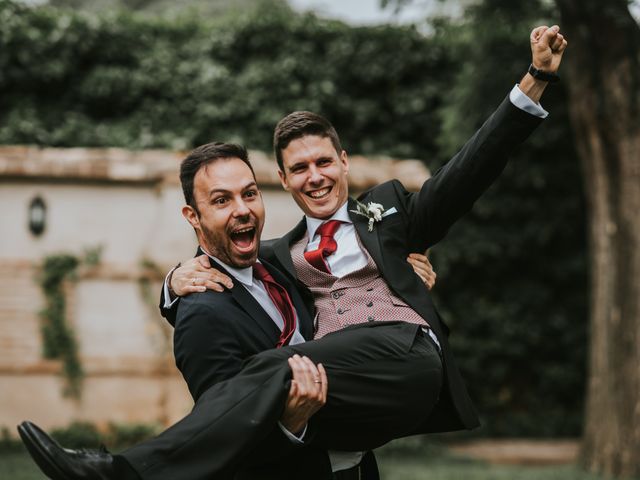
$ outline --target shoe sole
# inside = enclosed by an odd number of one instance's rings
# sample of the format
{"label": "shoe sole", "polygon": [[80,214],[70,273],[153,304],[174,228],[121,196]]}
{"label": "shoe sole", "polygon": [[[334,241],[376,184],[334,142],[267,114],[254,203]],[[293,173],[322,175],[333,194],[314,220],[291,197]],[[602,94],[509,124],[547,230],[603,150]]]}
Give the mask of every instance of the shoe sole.
{"label": "shoe sole", "polygon": [[38,443],[31,434],[27,426],[20,424],[17,428],[20,436],[24,444],[32,458],[44,474],[52,480],[72,480],[61,471],[47,452],[41,448]]}

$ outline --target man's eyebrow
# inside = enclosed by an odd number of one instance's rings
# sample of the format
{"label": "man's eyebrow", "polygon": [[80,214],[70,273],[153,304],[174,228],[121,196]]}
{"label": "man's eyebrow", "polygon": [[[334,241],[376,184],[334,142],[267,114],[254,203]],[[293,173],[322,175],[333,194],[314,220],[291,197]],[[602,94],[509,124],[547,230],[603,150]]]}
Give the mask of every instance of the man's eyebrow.
{"label": "man's eyebrow", "polygon": [[[303,160],[295,163],[289,167],[289,171],[297,167],[298,166],[303,166],[307,164],[308,162]],[[328,160],[332,160],[334,159],[330,156],[322,156],[315,158],[313,161],[314,163],[320,161]]]}
{"label": "man's eyebrow", "polygon": [[220,193],[225,194],[231,193],[230,192],[230,191],[226,189],[213,187],[209,192],[209,196]]}
{"label": "man's eyebrow", "polygon": [[[222,194],[228,194],[232,193],[230,190],[222,188],[217,187],[213,187],[209,192],[209,197],[215,194],[221,193]],[[240,190],[245,191],[253,187],[257,188],[257,183],[254,181],[252,181],[248,183]]]}

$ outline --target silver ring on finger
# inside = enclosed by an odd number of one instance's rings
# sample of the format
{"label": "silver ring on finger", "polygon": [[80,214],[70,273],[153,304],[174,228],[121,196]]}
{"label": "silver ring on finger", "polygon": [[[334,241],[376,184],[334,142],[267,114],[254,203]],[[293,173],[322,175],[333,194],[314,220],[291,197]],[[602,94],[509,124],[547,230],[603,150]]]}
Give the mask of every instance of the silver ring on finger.
{"label": "silver ring on finger", "polygon": [[196,279],[194,276],[192,279],[192,282],[191,282],[194,287],[196,284]]}

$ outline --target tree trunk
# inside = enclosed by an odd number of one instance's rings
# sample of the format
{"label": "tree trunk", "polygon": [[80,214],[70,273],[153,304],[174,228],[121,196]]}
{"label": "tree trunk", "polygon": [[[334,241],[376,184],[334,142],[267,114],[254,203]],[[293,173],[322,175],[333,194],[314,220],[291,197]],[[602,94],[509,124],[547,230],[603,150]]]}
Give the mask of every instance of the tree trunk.
{"label": "tree trunk", "polygon": [[570,112],[577,147],[583,165],[589,222],[591,288],[590,301],[591,341],[585,427],[582,449],[583,462],[589,470],[620,476],[640,475],[640,28],[630,14],[626,0],[556,0],[562,15],[561,29],[566,33],[569,44],[562,69],[569,74]]}

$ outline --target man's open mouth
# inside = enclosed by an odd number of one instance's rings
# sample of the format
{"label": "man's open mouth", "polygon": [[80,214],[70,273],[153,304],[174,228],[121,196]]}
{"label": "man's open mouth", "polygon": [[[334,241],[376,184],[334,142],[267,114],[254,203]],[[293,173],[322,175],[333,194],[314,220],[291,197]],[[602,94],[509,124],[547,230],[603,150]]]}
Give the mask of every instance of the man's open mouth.
{"label": "man's open mouth", "polygon": [[231,240],[235,246],[241,250],[247,250],[251,249],[254,243],[256,232],[256,228],[252,226],[240,228],[233,230],[230,234]]}
{"label": "man's open mouth", "polygon": [[329,195],[329,194],[332,190],[333,186],[331,186],[320,189],[306,192],[306,195],[314,199],[320,199],[324,198]]}

